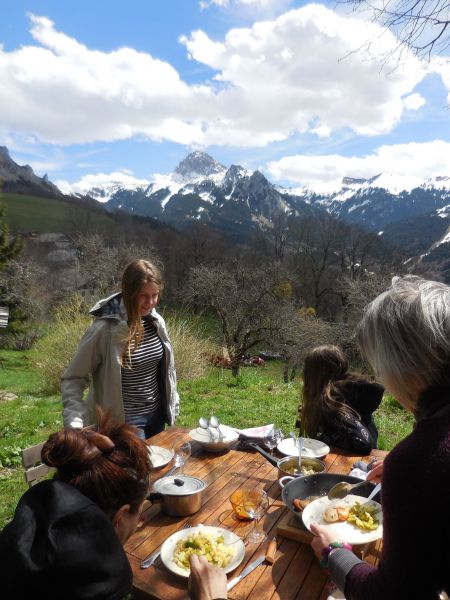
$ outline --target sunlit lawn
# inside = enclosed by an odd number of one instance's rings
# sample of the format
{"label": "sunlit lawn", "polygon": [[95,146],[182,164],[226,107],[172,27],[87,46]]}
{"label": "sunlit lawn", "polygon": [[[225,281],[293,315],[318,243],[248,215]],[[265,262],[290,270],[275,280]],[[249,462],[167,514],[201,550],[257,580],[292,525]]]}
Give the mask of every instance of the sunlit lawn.
{"label": "sunlit lawn", "polygon": [[[243,367],[239,378],[233,378],[229,370],[212,368],[208,376],[194,381],[179,381],[179,389],[181,400],[181,414],[177,421],[180,426],[195,427],[201,415],[208,417],[214,414],[224,423],[240,428],[263,424],[273,423],[280,426],[286,434],[293,428],[296,419],[300,388],[299,380],[289,384],[283,384],[282,365],[278,362],[270,362],[264,367]],[[60,397],[49,396],[40,391],[39,376],[30,359],[30,352],[4,351],[0,352],[0,389],[12,392],[18,396],[17,400],[0,401],[0,528],[10,519],[19,498],[26,489],[20,458],[21,449],[46,439],[50,433],[59,429],[62,425]],[[375,417],[380,431],[379,448],[389,450],[412,429],[412,418],[391,398],[386,396]]]}

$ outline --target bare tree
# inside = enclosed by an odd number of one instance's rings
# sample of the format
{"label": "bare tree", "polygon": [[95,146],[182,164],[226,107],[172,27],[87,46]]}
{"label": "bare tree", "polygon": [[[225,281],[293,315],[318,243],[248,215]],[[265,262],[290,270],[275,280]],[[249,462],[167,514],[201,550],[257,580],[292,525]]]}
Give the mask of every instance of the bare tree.
{"label": "bare tree", "polygon": [[367,0],[338,0],[339,3],[352,5],[355,10],[363,10],[369,13],[373,21],[392,31],[399,41],[400,45],[409,49],[418,56],[425,56],[429,58],[434,51],[440,52],[448,48],[450,41],[450,4],[445,0],[383,0],[379,1]]}
{"label": "bare tree", "polygon": [[240,364],[246,353],[260,343],[271,343],[280,330],[283,323],[290,311],[291,300],[286,292],[285,277],[278,265],[266,265],[262,267],[252,267],[240,261],[226,266],[200,266],[192,268],[183,291],[183,299],[188,302],[212,309],[217,315],[221,323],[224,343],[230,356],[233,376],[239,374]]}
{"label": "bare tree", "polygon": [[281,326],[272,342],[274,348],[280,355],[284,362],[284,383],[294,380],[297,368],[301,366],[307,353],[316,346],[326,344],[339,344],[342,336],[340,327],[334,323],[328,322],[316,317],[312,311],[308,311],[292,309],[288,317],[282,321]]}

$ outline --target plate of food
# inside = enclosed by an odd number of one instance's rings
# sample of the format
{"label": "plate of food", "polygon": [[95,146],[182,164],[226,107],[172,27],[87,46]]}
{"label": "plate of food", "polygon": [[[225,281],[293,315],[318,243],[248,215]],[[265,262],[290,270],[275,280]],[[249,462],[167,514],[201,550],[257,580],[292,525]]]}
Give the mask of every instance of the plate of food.
{"label": "plate of food", "polygon": [[335,541],[349,543],[355,545],[368,543],[380,539],[383,533],[381,505],[374,501],[368,501],[363,497],[355,495],[349,495],[342,499],[329,500],[327,496],[322,496],[311,502],[305,507],[302,513],[302,520],[307,529],[311,531],[311,523],[327,527],[332,532]]}
{"label": "plate of food", "polygon": [[[330,447],[319,440],[308,438],[303,438],[302,456],[314,458],[320,458],[326,456],[330,451]],[[293,438],[284,438],[277,446],[277,450],[282,454],[289,456],[298,456],[298,449]]]}
{"label": "plate of food", "polygon": [[167,448],[152,445],[148,445],[148,449],[153,468],[157,469],[166,466],[172,459],[174,454],[173,449],[165,449]]}
{"label": "plate of food", "polygon": [[199,525],[186,529],[180,530],[170,536],[163,544],[161,548],[161,560],[165,567],[175,574],[188,578],[190,573],[189,558],[191,554],[204,555],[210,563],[224,569],[225,573],[233,571],[242,561],[245,555],[245,548],[243,540],[231,531],[219,527],[203,525]]}

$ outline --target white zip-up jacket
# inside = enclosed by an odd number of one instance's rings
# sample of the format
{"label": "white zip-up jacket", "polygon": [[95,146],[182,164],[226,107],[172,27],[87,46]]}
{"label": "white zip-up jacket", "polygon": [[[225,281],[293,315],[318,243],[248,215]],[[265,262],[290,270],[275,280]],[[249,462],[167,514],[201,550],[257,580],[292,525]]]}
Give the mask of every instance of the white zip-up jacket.
{"label": "white zip-up jacket", "polygon": [[[99,404],[106,409],[110,409],[114,419],[123,423],[125,419],[122,397],[121,360],[129,331],[126,312],[119,292],[109,297],[100,301],[89,311],[96,319],[85,333],[80,342],[76,353],[62,377],[61,384],[64,426],[80,428],[95,423],[95,406]],[[173,425],[179,412],[179,396],[177,392],[174,356],[164,319],[153,309],[150,315],[163,346],[164,351],[159,372],[159,389],[162,406],[165,411],[167,424]],[[91,383],[87,399],[83,399],[84,391]]]}

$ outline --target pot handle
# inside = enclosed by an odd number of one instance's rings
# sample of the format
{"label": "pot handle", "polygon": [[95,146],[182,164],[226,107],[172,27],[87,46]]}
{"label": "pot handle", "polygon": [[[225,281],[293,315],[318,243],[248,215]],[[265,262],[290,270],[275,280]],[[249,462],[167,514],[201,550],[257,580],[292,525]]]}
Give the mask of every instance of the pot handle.
{"label": "pot handle", "polygon": [[295,479],[295,477],[287,475],[282,477],[278,480],[278,482],[281,488],[283,488],[285,487],[285,483],[286,481],[290,481]]}
{"label": "pot handle", "polygon": [[153,504],[157,502],[162,502],[164,498],[164,496],[162,493],[156,492],[152,492],[147,496],[147,500],[149,500]]}
{"label": "pot handle", "polygon": [[271,464],[276,467],[278,466],[278,461],[273,457],[262,449],[259,445],[253,442],[249,442],[251,443],[248,443],[248,446],[256,450]]}

